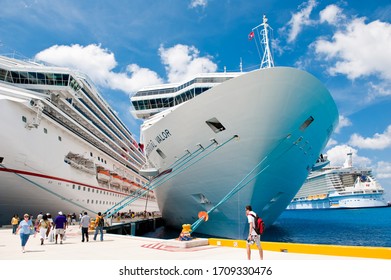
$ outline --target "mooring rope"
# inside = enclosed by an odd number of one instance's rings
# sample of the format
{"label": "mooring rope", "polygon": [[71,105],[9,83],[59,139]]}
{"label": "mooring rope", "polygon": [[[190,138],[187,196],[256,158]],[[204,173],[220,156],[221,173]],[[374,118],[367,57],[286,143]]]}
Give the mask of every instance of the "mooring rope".
{"label": "mooring rope", "polygon": [[[248,173],[236,184],[230,192],[226,195],[214,206],[206,212],[208,215],[215,210],[219,206],[227,201],[233,196],[247,185],[253,180],[266,170],[273,162],[268,164],[248,180],[244,182],[250,175],[270,157],[271,157],[276,150],[288,139],[293,135],[289,134],[286,137],[282,138],[273,150],[267,155]],[[191,232],[193,232],[205,221],[205,217],[199,217],[199,219],[194,222],[191,226]],[[274,160],[276,160],[286,153],[294,146],[297,144],[297,140],[291,144],[285,151],[276,156]]]}
{"label": "mooring rope", "polygon": [[[206,151],[218,142],[214,141],[205,148],[196,150],[201,152],[199,152],[195,155],[184,161],[184,163],[180,164],[178,168],[163,177],[159,177],[160,179],[156,181],[151,182],[146,186],[147,190],[141,191],[138,195],[131,197],[127,197],[117,204],[106,211],[108,218],[112,216],[128,205],[132,203],[148,192],[154,189],[176,176],[184,171],[193,165],[206,157],[217,150],[221,148],[234,139],[235,139],[239,136],[235,135],[222,143],[218,145],[213,149],[201,157],[194,161],[191,161],[199,155]],[[114,209],[114,211],[109,213],[108,212]],[[114,208],[119,205],[120,205],[118,208]],[[174,166],[177,163],[173,163]],[[124,203],[123,205],[119,204]],[[185,164],[190,163],[187,165]]]}

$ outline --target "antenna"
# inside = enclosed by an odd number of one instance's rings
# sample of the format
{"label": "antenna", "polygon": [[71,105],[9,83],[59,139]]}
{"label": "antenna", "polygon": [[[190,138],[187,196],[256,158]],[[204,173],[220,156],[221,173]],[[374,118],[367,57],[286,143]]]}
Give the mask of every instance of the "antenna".
{"label": "antenna", "polygon": [[260,55],[257,41],[263,49],[264,50],[261,63],[260,68],[267,68],[274,67],[274,63],[272,55],[270,49],[269,38],[269,34],[273,29],[268,25],[267,21],[268,21],[265,15],[263,15],[263,23],[257,26],[252,29],[251,37],[248,37],[251,39],[256,36],[256,40],[255,40],[259,55]]}

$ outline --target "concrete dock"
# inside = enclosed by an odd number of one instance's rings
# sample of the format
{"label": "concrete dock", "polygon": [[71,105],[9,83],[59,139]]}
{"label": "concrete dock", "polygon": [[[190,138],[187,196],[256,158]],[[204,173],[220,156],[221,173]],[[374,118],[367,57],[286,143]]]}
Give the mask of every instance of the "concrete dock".
{"label": "concrete dock", "polygon": [[[191,264],[198,263],[217,264],[221,263],[228,264],[250,264],[246,259],[245,241],[207,239],[206,245],[186,248],[175,246],[175,240],[166,240],[150,238],[109,234],[104,234],[104,241],[93,241],[93,237],[90,233],[89,242],[81,243],[81,234],[79,226],[70,226],[66,231],[66,240],[61,244],[50,243],[46,239],[44,245],[40,245],[40,238],[38,234],[30,237],[26,246],[26,252],[22,253],[19,235],[13,235],[11,229],[0,229],[0,268],[8,269],[10,265],[19,267],[21,261],[29,260],[28,265],[37,263],[30,260],[36,261],[49,260],[58,263],[65,261],[95,261],[104,260],[106,264],[111,263],[116,265],[133,260],[131,264],[166,263],[172,261]],[[264,254],[264,261],[260,262],[257,249],[252,250],[252,259],[250,263],[270,263],[270,261],[311,261],[322,260],[319,264],[323,266],[325,260],[330,261],[335,264],[337,260],[354,261],[370,261],[372,269],[374,263],[384,268],[383,273],[391,273],[391,248],[379,248],[371,249],[376,255],[367,254],[370,257],[356,256],[347,256],[329,253],[323,253],[331,250],[320,247],[318,254],[316,250],[316,245],[301,245],[312,249],[311,253],[305,253],[308,249],[303,249],[304,253],[300,252],[299,246],[293,247],[287,243],[281,243],[273,244],[269,242],[263,242]],[[289,267],[292,263],[284,262]],[[344,262],[345,269],[349,262]],[[300,266],[295,265],[296,269]]]}
{"label": "concrete dock", "polygon": [[[209,239],[206,246],[201,246],[189,248],[184,248],[176,247],[168,240],[125,235],[104,234],[104,242],[94,241],[91,231],[89,242],[82,243],[79,226],[73,225],[66,230],[66,240],[61,244],[57,244],[51,243],[46,240],[44,245],[40,246],[40,239],[38,233],[36,237],[30,236],[26,248],[26,253],[22,253],[19,235],[13,235],[11,229],[0,229],[0,260],[100,260],[148,260],[152,259],[159,260],[242,260],[246,258],[246,253],[244,247],[244,241]],[[340,259],[372,259],[372,257],[343,256],[322,254],[322,249],[318,255],[314,249],[311,253],[301,253],[297,250],[283,249],[279,251],[268,250],[273,243],[271,242],[263,242],[264,254],[264,260],[314,260],[329,259],[333,260]],[[375,250],[381,254],[380,258],[391,258],[391,248],[375,248]],[[255,248],[252,252],[253,259],[259,259],[258,252]],[[290,248],[288,243],[274,243],[277,244],[285,244],[283,248]],[[303,244],[302,246],[308,246],[315,249],[314,246],[323,247],[320,245],[307,245]],[[232,242],[232,247],[227,243]]]}

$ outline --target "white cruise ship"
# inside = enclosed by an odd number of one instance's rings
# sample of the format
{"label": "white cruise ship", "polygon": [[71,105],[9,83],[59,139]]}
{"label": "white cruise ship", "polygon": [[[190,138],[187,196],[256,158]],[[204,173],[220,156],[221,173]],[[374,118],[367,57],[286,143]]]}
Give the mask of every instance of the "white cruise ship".
{"label": "white cruise ship", "polygon": [[[43,65],[30,61],[26,61],[0,56],[0,194],[0,224],[9,224],[11,216],[15,213],[21,215],[28,213],[35,216],[40,212],[48,212],[55,216],[59,210],[65,213],[79,213],[85,210],[91,215],[99,211],[103,212],[113,207],[119,207],[118,203],[127,197],[136,195],[145,189],[147,179],[139,174],[140,167],[145,164],[145,158],[132,134],[125,126],[99,94],[88,78],[81,73],[68,69]],[[154,192],[148,192],[133,203],[122,207],[120,211],[158,211]]]}
{"label": "white cruise ship", "polygon": [[[331,209],[354,208],[384,207],[388,206],[384,196],[384,190],[374,178],[370,169],[353,167],[352,162],[352,154],[348,152],[347,158],[343,166],[335,167],[324,167],[318,170],[311,172],[301,188],[287,208],[288,210],[311,209]],[[323,161],[328,164],[326,156]]]}
{"label": "white cruise ship", "polygon": [[[338,110],[329,92],[321,82],[305,71],[287,67],[274,67],[267,40],[268,26],[265,17],[263,23],[253,29],[255,37],[261,33],[260,42],[265,43],[265,54],[261,64],[267,67],[247,73],[210,73],[197,75],[180,83],[159,85],[142,89],[131,98],[134,109],[132,113],[136,117],[144,119],[141,129],[141,140],[148,160],[144,171],[158,174],[150,185],[155,191],[159,208],[167,225],[180,229],[183,224],[192,224],[194,233],[231,238],[244,238],[248,229],[245,213],[245,205],[251,204],[254,210],[264,219],[266,226],[272,224],[288,205],[303,183],[338,122]],[[207,212],[210,221],[199,223],[198,212]]]}

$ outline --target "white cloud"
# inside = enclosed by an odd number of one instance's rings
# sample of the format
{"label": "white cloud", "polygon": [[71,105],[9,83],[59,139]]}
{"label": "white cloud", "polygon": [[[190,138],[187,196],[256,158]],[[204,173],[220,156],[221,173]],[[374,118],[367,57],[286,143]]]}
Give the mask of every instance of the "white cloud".
{"label": "white cloud", "polygon": [[300,11],[294,14],[292,14],[292,16],[289,22],[288,21],[288,26],[290,26],[290,30],[288,36],[288,42],[293,42],[301,31],[303,27],[307,25],[311,25],[315,22],[309,18],[312,11],[317,4],[318,3],[314,0],[309,0],[308,2],[304,3],[300,6],[299,7]]}
{"label": "white cloud", "polygon": [[391,147],[391,125],[389,125],[385,131],[381,134],[377,133],[371,138],[369,137],[365,138],[358,134],[354,134],[350,137],[349,144],[356,147],[370,149],[377,149],[379,150]]}
{"label": "white cloud", "polygon": [[214,72],[217,70],[217,66],[211,59],[211,57],[199,57],[199,50],[193,46],[189,46],[180,44],[178,44],[173,47],[166,49],[160,45],[159,52],[162,62],[165,66],[169,82],[177,82],[187,78],[197,73]]}
{"label": "white cloud", "polygon": [[383,81],[379,83],[375,83],[371,81],[370,83],[369,81],[369,92],[368,96],[369,100],[372,100],[376,98],[377,97],[391,96],[391,81]]}
{"label": "white cloud", "polygon": [[347,158],[347,154],[351,152],[352,156],[353,166],[360,167],[367,166],[371,164],[371,160],[368,158],[359,156],[357,150],[347,145],[339,145],[332,148],[326,152],[328,160],[330,160],[330,165],[335,166],[342,166]]}
{"label": "white cloud", "polygon": [[391,78],[391,24],[386,22],[382,22],[378,20],[365,24],[365,18],[357,18],[352,21],[344,28],[336,32],[333,36],[332,41],[328,41],[325,39],[318,39],[314,44],[316,53],[323,55],[329,60],[335,61],[335,65],[328,69],[330,75],[345,74],[349,79],[353,79],[373,75],[379,75],[380,78],[386,80]]}
{"label": "white cloud", "polygon": [[380,179],[391,179],[391,162],[379,161],[376,166],[375,170],[374,170],[377,175],[376,177]]}
{"label": "white cloud", "polygon": [[195,8],[200,7],[205,8],[207,6],[208,2],[208,0],[192,0],[189,5],[190,8]]}
{"label": "white cloud", "polygon": [[342,12],[342,9],[337,6],[338,5],[332,4],[330,5],[329,5],[319,13],[320,17],[320,23],[322,23],[326,22],[332,25],[333,25],[337,24],[340,20],[345,18],[345,17]]}
{"label": "white cloud", "polygon": [[117,64],[114,54],[103,48],[99,45],[92,44],[87,46],[83,46],[77,44],[69,46],[61,45],[62,46],[56,45],[51,47],[38,53],[35,58],[51,64],[76,69],[88,75],[95,84],[102,87],[119,90],[123,91],[127,93],[136,91],[144,86],[161,83],[162,79],[154,72],[148,69],[140,67],[134,64],[129,65],[126,72],[118,73],[113,71]]}
{"label": "white cloud", "polygon": [[328,148],[336,145],[337,144],[339,143],[335,140],[336,139],[330,138],[326,146],[326,148]]}
{"label": "white cloud", "polygon": [[339,115],[339,121],[338,125],[335,130],[335,133],[340,133],[341,129],[345,127],[351,126],[352,124],[350,120],[346,117],[342,115]]}
{"label": "white cloud", "polygon": [[135,64],[127,65],[127,73],[118,73],[110,72],[108,76],[110,83],[110,89],[117,89],[129,93],[129,92],[134,93],[144,86],[151,85],[159,84],[164,81],[154,72],[146,68],[142,68]]}
{"label": "white cloud", "polygon": [[[145,86],[163,83],[163,79],[155,72],[149,69],[140,67],[136,64],[131,64],[127,66],[125,72],[115,72],[114,69],[117,65],[114,54],[108,50],[103,48],[99,45],[92,44],[87,46],[83,46],[76,44],[71,46],[61,45],[55,45],[38,53],[35,57],[39,60],[52,64],[78,70],[88,75],[97,86],[111,89],[120,90],[127,93],[133,93]],[[198,49],[193,46],[188,46],[179,44],[166,49],[162,46],[158,49],[162,62],[165,66],[169,82],[178,82],[195,74],[209,72],[215,72],[218,66],[212,62],[211,57],[200,57],[200,53]]]}

